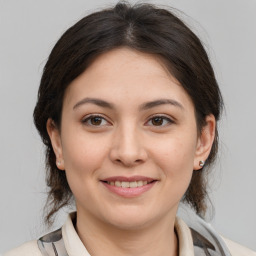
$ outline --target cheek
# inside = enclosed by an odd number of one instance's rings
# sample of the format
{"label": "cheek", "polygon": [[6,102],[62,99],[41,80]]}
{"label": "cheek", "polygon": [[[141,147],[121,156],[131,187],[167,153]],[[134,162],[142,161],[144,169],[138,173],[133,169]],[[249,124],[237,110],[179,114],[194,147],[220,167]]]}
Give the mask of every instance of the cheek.
{"label": "cheek", "polygon": [[166,181],[166,185],[175,198],[180,199],[186,191],[191,179],[193,171],[194,157],[196,144],[196,140],[192,140],[188,138],[182,137],[177,137],[165,141],[157,145],[155,149],[155,158],[156,163],[161,169],[162,178]]}
{"label": "cheek", "polygon": [[65,165],[66,170],[73,169],[71,170],[78,171],[87,172],[93,169],[97,168],[97,164],[100,164],[101,160],[106,154],[106,146],[101,136],[95,135],[90,135],[86,134],[84,130],[80,128],[74,127],[73,130],[71,126],[71,129],[67,129],[63,135],[62,144],[63,154]]}
{"label": "cheek", "polygon": [[95,140],[91,140],[83,135],[82,137],[78,132],[77,135],[70,138],[65,137],[62,144],[64,161],[67,178],[71,188],[79,187],[79,183],[82,188],[86,183],[86,186],[90,186],[89,180],[96,179],[95,172],[101,167],[103,162],[106,155],[106,146],[99,141]]}
{"label": "cheek", "polygon": [[101,147],[97,147],[89,141],[83,141],[80,137],[80,141],[78,144],[74,139],[72,143],[66,144],[63,152],[65,167],[66,174],[68,183],[71,190],[75,198],[76,203],[84,205],[84,201],[86,198],[86,205],[92,205],[94,200],[92,199],[95,195],[94,191],[98,188],[94,185],[97,184],[97,170],[99,170],[102,164],[104,153]]}
{"label": "cheek", "polygon": [[194,158],[195,152],[195,145],[196,147],[195,141],[190,140],[190,141],[183,138],[175,137],[177,138],[167,140],[167,139],[161,143],[155,144],[156,145],[154,151],[157,156],[154,158],[158,160],[159,165],[169,167],[168,169],[179,170],[179,172],[183,172],[184,171],[193,169]]}

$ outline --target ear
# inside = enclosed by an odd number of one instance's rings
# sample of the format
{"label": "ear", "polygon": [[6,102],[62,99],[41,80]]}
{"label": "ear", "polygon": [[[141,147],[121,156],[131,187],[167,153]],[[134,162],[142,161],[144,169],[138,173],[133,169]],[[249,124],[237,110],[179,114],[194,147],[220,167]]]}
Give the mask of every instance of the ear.
{"label": "ear", "polygon": [[216,122],[215,117],[211,114],[212,115],[208,115],[205,120],[206,124],[204,125],[200,134],[198,138],[194,161],[194,170],[197,170],[202,169],[202,166],[200,166],[200,161],[201,161],[205,162],[207,159],[211,151],[212,146],[215,136],[215,132]]}
{"label": "ear", "polygon": [[56,158],[56,165],[58,169],[63,170],[65,169],[64,166],[63,152],[62,149],[61,138],[59,129],[57,128],[53,120],[49,118],[46,125],[47,131],[50,138],[51,142]]}

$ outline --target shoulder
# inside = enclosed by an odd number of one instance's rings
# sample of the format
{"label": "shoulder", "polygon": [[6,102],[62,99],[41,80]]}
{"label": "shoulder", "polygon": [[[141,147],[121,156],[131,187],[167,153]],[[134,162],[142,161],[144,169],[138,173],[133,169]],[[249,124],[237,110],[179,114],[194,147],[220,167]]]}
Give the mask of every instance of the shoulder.
{"label": "shoulder", "polygon": [[230,240],[222,237],[232,256],[256,256],[256,252],[253,251],[245,247]]}
{"label": "shoulder", "polygon": [[27,242],[20,246],[11,250],[2,255],[4,256],[42,256],[42,255],[39,249],[37,244],[37,240],[32,240],[34,241]]}
{"label": "shoulder", "polygon": [[202,248],[202,245],[209,248],[213,247],[220,253],[217,255],[247,256],[256,256],[256,252],[253,251],[222,236],[218,234],[214,228],[210,224],[194,213],[190,208],[184,205],[179,206],[179,213],[178,217],[182,218],[187,226],[190,228],[193,241],[195,249]]}

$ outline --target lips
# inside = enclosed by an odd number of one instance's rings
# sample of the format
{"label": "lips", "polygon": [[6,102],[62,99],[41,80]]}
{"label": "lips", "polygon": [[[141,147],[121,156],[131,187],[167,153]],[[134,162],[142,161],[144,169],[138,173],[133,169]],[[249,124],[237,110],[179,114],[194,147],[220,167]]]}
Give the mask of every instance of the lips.
{"label": "lips", "polygon": [[141,181],[134,181],[130,182],[126,181],[110,181],[110,182],[108,181],[107,183],[112,186],[127,188],[134,188],[144,186],[148,184],[148,183],[149,182],[145,181],[139,180]]}
{"label": "lips", "polygon": [[104,181],[108,182],[119,181],[124,181],[128,182],[139,181],[147,181],[148,183],[154,180],[154,179],[149,177],[143,176],[133,176],[129,177],[121,176],[114,176],[101,180]]}
{"label": "lips", "polygon": [[140,195],[151,189],[156,182],[156,181],[158,181],[148,177],[142,176],[122,177],[124,176],[116,176],[114,177],[110,177],[105,179],[101,181],[106,188],[111,192],[123,197],[135,197]]}

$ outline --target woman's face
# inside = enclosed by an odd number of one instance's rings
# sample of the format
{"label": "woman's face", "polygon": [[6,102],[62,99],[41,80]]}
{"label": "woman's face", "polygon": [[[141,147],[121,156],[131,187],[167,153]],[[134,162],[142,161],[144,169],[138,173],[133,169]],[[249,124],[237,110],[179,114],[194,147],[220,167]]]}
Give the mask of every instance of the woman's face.
{"label": "woman's face", "polygon": [[47,125],[57,159],[60,160],[59,169],[66,171],[67,179],[76,201],[78,214],[83,215],[89,218],[121,228],[135,228],[147,226],[160,221],[174,219],[179,202],[189,185],[193,170],[200,169],[199,161],[207,159],[214,134],[214,118],[209,117],[208,125],[209,135],[197,136],[197,128],[193,103],[187,93],[163,66],[156,57],[124,48],[119,48],[101,55],[91,64],[89,68],[70,84],[65,94],[63,105],[61,132],[51,126],[49,121]]}

